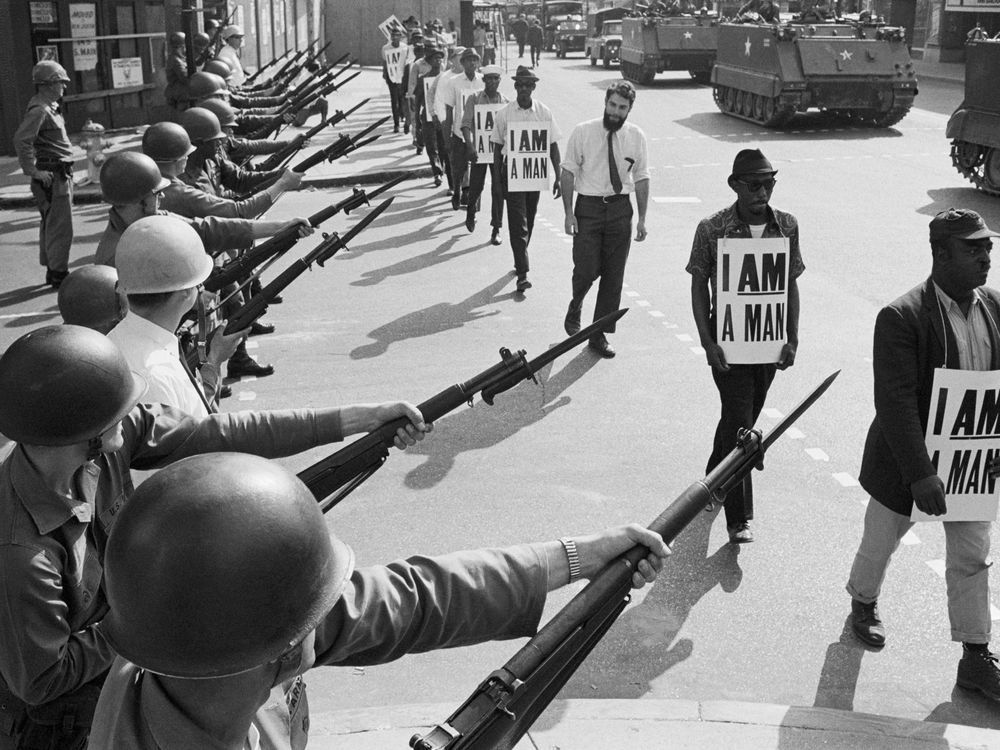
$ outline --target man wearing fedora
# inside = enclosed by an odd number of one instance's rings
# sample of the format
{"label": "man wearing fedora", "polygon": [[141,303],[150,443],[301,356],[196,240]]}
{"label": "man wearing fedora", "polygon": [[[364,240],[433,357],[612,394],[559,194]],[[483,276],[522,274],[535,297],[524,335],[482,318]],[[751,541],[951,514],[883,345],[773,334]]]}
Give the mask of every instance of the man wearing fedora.
{"label": "man wearing fedora", "polygon": [[462,202],[463,185],[466,181],[469,164],[465,140],[461,130],[468,99],[484,89],[484,81],[476,74],[481,60],[479,53],[473,48],[465,48],[460,57],[462,71],[460,75],[452,79],[447,89],[449,99],[445,102],[446,114],[446,121],[449,125],[448,137],[450,148],[449,158],[452,171],[452,182],[454,189],[451,200],[453,210],[459,210]]}
{"label": "man wearing fedora", "polygon": [[[600,278],[593,320],[619,309],[625,268],[630,248],[633,212],[630,195],[635,192],[638,215],[635,239],[640,242],[646,238],[645,220],[649,193],[649,177],[646,136],[640,128],[625,121],[634,104],[636,93],[632,84],[620,80],[606,89],[603,116],[577,125],[568,138],[565,157],[562,163],[561,190],[565,215],[565,230],[573,239],[572,296],[564,323],[567,334],[572,335],[580,330],[583,299],[595,281]],[[615,357],[615,352],[602,331],[590,339],[589,347],[605,358]],[[579,194],[574,208],[573,191]],[[608,333],[614,333],[613,323]]]}
{"label": "man wearing fedora", "polygon": [[[925,436],[935,375],[937,368],[989,371],[1000,369],[1000,292],[986,286],[993,237],[998,237],[973,210],[952,208],[938,213],[930,223],[931,277],[881,310],[875,321],[873,355],[875,415],[866,439],[858,481],[871,497],[867,505],[862,537],[846,587],[852,598],[852,628],[860,640],[873,647],[882,648],[886,637],[876,604],[890,558],[911,526],[910,515],[914,505],[928,515],[937,516],[948,512],[945,488],[927,451]],[[964,644],[958,667],[956,684],[1000,702],[1000,675],[996,655],[990,652],[991,612],[988,579],[991,523],[983,521],[944,521],[946,545],[945,571],[951,639]]]}
{"label": "man wearing fedora", "polygon": [[[767,393],[777,369],[786,369],[794,364],[798,339],[799,296],[796,279],[804,270],[799,247],[798,225],[794,216],[771,208],[769,204],[777,172],[759,149],[743,149],[736,155],[728,184],[737,196],[736,203],[702,220],[696,230],[687,270],[692,278],[691,294],[693,315],[721,401],[721,415],[707,467],[709,472],[736,447],[738,430],[753,427],[763,407]],[[789,243],[786,338],[777,363],[765,364],[732,364],[727,362],[721,346],[716,341],[717,258],[719,238],[787,238]],[[753,518],[752,481],[749,475],[730,491],[725,500],[725,513],[730,543],[739,544],[754,541],[748,522]]]}
{"label": "man wearing fedora", "polygon": [[531,69],[524,66],[519,66],[513,79],[517,98],[497,112],[491,141],[496,145],[494,149],[494,163],[503,180],[503,190],[507,206],[509,234],[517,278],[517,291],[522,294],[533,285],[528,278],[529,266],[528,249],[540,195],[539,191],[523,191],[513,192],[509,191],[506,172],[507,140],[509,126],[515,123],[534,122],[549,124],[549,153],[554,175],[553,194],[557,199],[561,194],[559,173],[561,159],[557,141],[561,135],[557,123],[548,107],[533,98],[533,92],[539,79]]}

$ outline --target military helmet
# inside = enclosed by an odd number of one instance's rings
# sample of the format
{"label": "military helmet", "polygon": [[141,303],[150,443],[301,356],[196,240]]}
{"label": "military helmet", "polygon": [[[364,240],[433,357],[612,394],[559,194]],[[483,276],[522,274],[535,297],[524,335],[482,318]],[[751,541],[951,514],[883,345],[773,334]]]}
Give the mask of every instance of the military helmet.
{"label": "military helmet", "polygon": [[118,275],[114,267],[100,264],[93,264],[80,267],[70,272],[60,285],[57,297],[57,304],[64,323],[86,327],[105,334],[124,318],[129,308],[124,293],[117,287]]}
{"label": "military helmet", "polygon": [[184,45],[186,41],[186,36],[184,32],[176,31],[169,34],[168,39],[168,43],[170,47]]}
{"label": "military helmet", "polygon": [[46,326],[21,336],[0,357],[0,433],[17,442],[45,446],[66,446],[84,442],[99,436],[122,420],[139,400],[146,389],[146,382],[137,374],[132,372],[120,350],[104,335],[88,328],[74,325]]}
{"label": "military helmet", "polygon": [[100,177],[101,192],[104,200],[112,205],[127,205],[139,203],[152,193],[160,192],[171,183],[162,176],[157,165],[149,156],[135,152],[120,152],[110,156],[101,168]]}
{"label": "military helmet", "polygon": [[203,32],[198,32],[193,36],[193,41],[196,48],[204,48],[208,46],[211,42],[211,37],[207,33]]}
{"label": "military helmet", "polygon": [[171,122],[164,121],[150,126],[143,135],[142,142],[142,152],[158,163],[171,163],[191,154],[196,150],[192,144],[187,132],[181,125]]}
{"label": "military helmet", "polygon": [[35,65],[32,70],[32,81],[36,84],[41,84],[57,82],[62,82],[69,83],[70,79],[65,68],[54,60],[42,60]]}
{"label": "military helmet", "polygon": [[180,114],[180,123],[186,131],[192,143],[197,146],[206,141],[220,140],[226,137],[222,131],[219,118],[211,110],[201,107],[191,107]]}
{"label": "military helmet", "polygon": [[227,92],[228,88],[224,78],[211,72],[200,71],[193,74],[190,78],[188,83],[189,95],[192,100],[198,100],[219,94]]}
{"label": "military helmet", "polygon": [[227,81],[233,73],[232,69],[224,60],[217,58],[206,61],[201,72],[213,74],[220,76]]}
{"label": "military helmet", "polygon": [[211,272],[214,264],[197,232],[187,222],[172,216],[156,215],[141,218],[130,225],[122,234],[117,245],[115,260],[121,288],[127,294],[145,294],[169,292],[189,289],[203,283]]}
{"label": "military helmet", "polygon": [[216,453],[188,457],[161,470],[141,484],[117,516],[105,556],[105,583],[110,609],[102,625],[115,650],[137,666],[159,674],[187,678],[204,678],[237,674],[275,660],[307,636],[334,605],[353,571],[353,551],[330,534],[315,498],[292,472],[263,458],[237,453]]}
{"label": "military helmet", "polygon": [[199,107],[207,110],[216,115],[222,127],[228,127],[237,125],[237,118],[235,110],[229,103],[217,98],[208,99],[198,105]]}

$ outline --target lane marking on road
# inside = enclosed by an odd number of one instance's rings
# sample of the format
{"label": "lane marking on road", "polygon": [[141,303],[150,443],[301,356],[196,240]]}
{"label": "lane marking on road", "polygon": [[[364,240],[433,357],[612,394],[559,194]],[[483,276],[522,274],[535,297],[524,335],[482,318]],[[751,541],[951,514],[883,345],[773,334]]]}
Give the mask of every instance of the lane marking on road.
{"label": "lane marking on road", "polygon": [[829,457],[826,452],[819,448],[805,448],[805,453],[815,460],[820,461],[824,461],[829,462]]}
{"label": "lane marking on road", "polygon": [[797,428],[793,426],[787,429],[784,434],[787,438],[797,440],[804,439],[805,435],[802,431]]}
{"label": "lane marking on road", "polygon": [[783,418],[784,415],[779,409],[767,407],[762,410],[765,415],[769,418],[777,420]]}
{"label": "lane marking on road", "polygon": [[699,345],[695,347],[690,347],[690,350],[695,354],[701,356],[705,356],[705,349]]}
{"label": "lane marking on road", "polygon": [[633,298],[639,297],[640,293],[633,290],[627,290],[625,293],[628,297]]}
{"label": "lane marking on road", "polygon": [[918,536],[917,536],[912,529],[907,531],[901,539],[902,544],[910,546],[920,544],[921,542]]}
{"label": "lane marking on road", "polygon": [[649,315],[656,318],[660,318],[665,317],[664,313],[660,311],[655,310],[651,310],[650,312],[649,310]]}
{"label": "lane marking on road", "polygon": [[652,306],[650,302],[646,300],[637,300],[636,304],[641,307],[647,307]]}
{"label": "lane marking on road", "polygon": [[682,342],[689,342],[693,341],[692,335],[687,334],[675,334],[677,339]]}
{"label": "lane marking on road", "polygon": [[45,311],[25,313],[16,313],[0,315],[0,319],[16,319],[33,317],[54,316],[60,314],[55,310],[51,311]]}
{"label": "lane marking on road", "polygon": [[654,196],[652,199],[654,203],[701,203],[701,199],[693,196]]}
{"label": "lane marking on road", "polygon": [[996,606],[991,603],[990,607],[991,617],[991,621],[995,621],[1000,620],[1000,610]]}
{"label": "lane marking on road", "polygon": [[239,401],[250,401],[256,399],[256,393],[253,391],[241,391],[237,397]]}
{"label": "lane marking on road", "polygon": [[679,326],[678,324],[667,321],[664,321],[663,324],[666,327],[672,329],[678,328]]}
{"label": "lane marking on road", "polygon": [[239,378],[238,381],[240,383],[252,382],[257,380],[257,376],[251,375],[247,375]]}
{"label": "lane marking on road", "polygon": [[929,567],[943,579],[945,575],[945,561],[940,559],[926,560],[925,563]]}
{"label": "lane marking on road", "polygon": [[850,474],[846,472],[836,472],[832,474],[833,478],[844,487],[851,487],[860,486],[857,480]]}
{"label": "lane marking on road", "polygon": [[246,343],[246,349],[250,350],[259,348],[259,343],[255,341],[249,340]]}

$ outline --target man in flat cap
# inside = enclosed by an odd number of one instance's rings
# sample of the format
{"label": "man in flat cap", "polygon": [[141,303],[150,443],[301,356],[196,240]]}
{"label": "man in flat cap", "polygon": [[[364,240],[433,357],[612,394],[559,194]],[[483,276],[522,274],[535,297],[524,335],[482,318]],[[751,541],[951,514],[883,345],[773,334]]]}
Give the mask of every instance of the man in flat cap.
{"label": "man in flat cap", "polygon": [[[736,155],[728,184],[738,197],[736,203],[702,220],[697,227],[687,270],[692,279],[691,293],[693,315],[721,401],[721,416],[716,431],[708,467],[709,472],[736,447],[738,431],[742,428],[751,428],[758,418],[777,369],[786,369],[794,364],[798,337],[799,297],[796,278],[805,270],[799,248],[798,224],[794,216],[771,208],[769,204],[777,172],[759,149],[743,149]],[[718,296],[718,241],[724,238],[787,238],[787,307],[785,319],[785,341],[776,362],[760,364],[729,363],[716,335]],[[739,544],[754,541],[748,523],[753,517],[752,481],[749,475],[730,491],[725,500],[725,514],[730,543]]]}
{"label": "man in flat cap", "polygon": [[224,43],[216,56],[228,65],[233,70],[228,82],[235,87],[240,87],[246,82],[246,76],[240,58],[240,53],[244,39],[244,33],[242,27],[235,25],[229,25],[224,28],[221,34]]}
{"label": "man in flat cap", "polygon": [[[852,598],[852,628],[861,641],[879,649],[887,637],[876,605],[889,561],[904,534],[912,527],[910,516],[914,506],[927,515],[939,516],[948,512],[949,498],[926,446],[925,436],[936,373],[941,367],[950,370],[1000,370],[1000,292],[986,286],[993,237],[998,237],[973,210],[952,208],[938,213],[930,223],[931,277],[879,311],[874,332],[873,362],[876,415],[867,434],[859,480],[872,499],[867,506],[862,539],[846,587]],[[988,578],[991,523],[984,521],[947,521],[943,522],[946,541],[945,571],[951,638],[964,646],[957,673],[957,684],[1000,702],[1000,675],[996,656],[989,651],[991,617]]]}

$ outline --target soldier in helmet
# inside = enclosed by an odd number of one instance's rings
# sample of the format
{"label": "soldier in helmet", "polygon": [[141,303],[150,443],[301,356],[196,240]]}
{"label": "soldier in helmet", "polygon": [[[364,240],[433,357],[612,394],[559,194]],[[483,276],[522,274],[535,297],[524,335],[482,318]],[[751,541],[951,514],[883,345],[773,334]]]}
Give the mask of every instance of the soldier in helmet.
{"label": "soldier in helmet", "polygon": [[287,101],[287,95],[271,95],[258,92],[246,93],[233,83],[233,76],[232,69],[223,59],[215,58],[209,61],[202,67],[202,72],[217,75],[225,81],[229,94],[229,102],[235,107],[240,109],[281,106]]}
{"label": "soldier in helmet", "polygon": [[106,612],[102,563],[105,543],[119,513],[134,491],[128,468],[155,469],[196,453],[237,450],[272,457],[287,456],[364,431],[401,416],[411,423],[396,433],[397,446],[412,445],[426,428],[416,407],[402,402],[304,410],[212,415],[200,420],[172,407],[141,403],[146,384],[130,370],[124,356],[108,338],[84,327],[48,326],[21,336],[0,357],[0,432],[16,442],[0,462],[0,633],[0,746],[7,748],[53,748],[79,750],[85,745],[96,698],[114,654],[100,623]]}
{"label": "soldier in helmet", "polygon": [[223,147],[224,152],[228,159],[236,164],[255,171],[265,171],[277,168],[285,162],[285,158],[269,158],[258,164],[248,163],[253,156],[274,154],[287,148],[293,148],[296,152],[309,144],[303,133],[292,139],[253,139],[236,136],[235,131],[238,122],[234,108],[221,99],[207,99],[199,106],[212,112],[218,117],[222,131],[226,138]]}
{"label": "soldier in helmet", "polygon": [[105,334],[114,328],[128,313],[128,303],[125,295],[118,286],[118,276],[115,269],[105,265],[94,264],[80,267],[69,273],[60,286],[57,297],[58,308],[64,323],[86,327]]}
{"label": "soldier in helmet", "polygon": [[36,200],[41,216],[39,236],[39,263],[46,267],[45,283],[56,290],[68,273],[68,261],[73,238],[72,212],[73,176],[73,151],[66,130],[60,103],[70,80],[65,69],[53,60],[43,60],[32,68],[32,78],[37,93],[30,99],[26,113],[14,135],[14,146],[23,173],[31,178],[31,191]]}
{"label": "soldier in helmet", "polygon": [[188,84],[188,73],[186,55],[186,37],[184,33],[177,31],[170,34],[168,38],[169,51],[166,67],[166,74],[167,84],[164,90],[164,95],[168,105],[179,111],[185,108],[189,99]]}
{"label": "soldier in helmet", "polygon": [[153,750],[160,747],[304,747],[308,723],[306,700],[278,701],[283,716],[261,715],[260,707],[273,686],[299,697],[303,689],[296,679],[314,666],[374,665],[411,653],[534,634],[549,592],[577,579],[593,576],[617,556],[639,543],[650,550],[631,577],[634,588],[654,580],[670,552],[659,535],[635,524],[572,539],[395,561],[390,565],[355,569],[352,549],[329,532],[312,494],[294,475],[273,462],[253,456],[218,454],[194,457],[174,464],[142,484],[119,516],[107,546],[105,573],[110,610],[102,626],[118,654],[100,697],[92,734],[92,745],[108,750]]}
{"label": "soldier in helmet", "polygon": [[[224,79],[216,74],[200,71],[191,77],[189,84],[190,101],[191,105],[200,107],[202,103],[211,99],[229,100],[230,94]],[[237,123],[234,130],[241,134],[253,133],[270,124],[274,116],[280,113],[285,123],[292,123],[295,119],[295,115],[290,112],[279,113],[281,108],[252,108],[248,109],[236,109]]]}
{"label": "soldier in helmet", "polygon": [[206,32],[197,32],[193,38],[193,42],[195,61],[204,60],[208,49],[212,43],[211,37]]}

